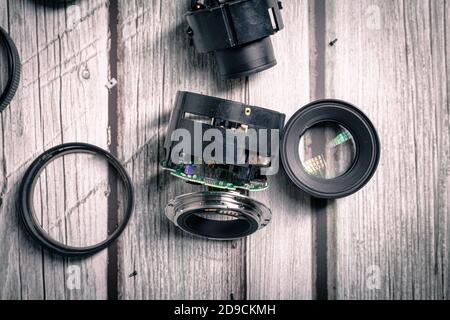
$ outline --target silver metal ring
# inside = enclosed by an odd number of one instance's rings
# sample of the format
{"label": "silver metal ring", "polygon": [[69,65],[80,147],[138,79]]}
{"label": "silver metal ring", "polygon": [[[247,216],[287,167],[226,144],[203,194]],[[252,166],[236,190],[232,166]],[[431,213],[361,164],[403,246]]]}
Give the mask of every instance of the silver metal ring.
{"label": "silver metal ring", "polygon": [[[180,196],[171,201],[167,206],[165,212],[167,217],[178,227],[184,231],[196,236],[214,240],[233,240],[243,238],[248,236],[267,226],[271,220],[272,214],[269,208],[263,204],[246,196],[233,192],[199,192]],[[217,217],[220,219],[213,219]]]}

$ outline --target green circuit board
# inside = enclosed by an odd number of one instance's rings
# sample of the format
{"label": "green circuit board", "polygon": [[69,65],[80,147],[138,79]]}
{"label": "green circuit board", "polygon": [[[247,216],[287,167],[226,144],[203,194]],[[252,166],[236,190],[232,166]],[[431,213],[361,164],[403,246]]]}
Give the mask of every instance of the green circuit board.
{"label": "green circuit board", "polygon": [[261,182],[253,182],[240,184],[236,183],[236,184],[214,177],[208,177],[200,175],[196,172],[196,166],[190,165],[179,165],[175,167],[169,167],[164,159],[160,164],[161,168],[166,171],[170,172],[170,174],[176,177],[184,180],[191,183],[202,185],[218,189],[229,190],[229,191],[244,190],[254,192],[262,191],[267,190],[269,186],[267,181]]}

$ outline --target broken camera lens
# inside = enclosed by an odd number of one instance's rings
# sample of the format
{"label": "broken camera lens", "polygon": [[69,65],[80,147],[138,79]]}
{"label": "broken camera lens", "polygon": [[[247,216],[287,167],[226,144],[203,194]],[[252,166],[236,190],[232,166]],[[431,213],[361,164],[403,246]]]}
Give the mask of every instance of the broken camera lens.
{"label": "broken camera lens", "polygon": [[[69,143],[52,148],[46,151],[35,160],[26,171],[19,188],[18,195],[18,211],[25,228],[33,240],[50,252],[66,257],[83,257],[95,254],[109,247],[123,232],[132,214],[134,205],[134,193],[132,183],[125,169],[115,157],[108,152],[98,147],[82,143]],[[118,215],[117,220],[107,216],[111,209],[120,207],[124,212]]]}
{"label": "broken camera lens", "polygon": [[[166,157],[161,163],[162,168],[178,178],[194,184],[206,186],[208,191],[179,196],[166,206],[166,215],[176,226],[189,233],[206,238],[224,240],[241,238],[252,234],[267,225],[271,219],[271,211],[263,204],[248,197],[245,192],[266,190],[269,186],[267,176],[277,174],[279,168],[278,157],[281,153],[282,164],[288,176],[299,189],[316,198],[334,199],[348,196],[360,190],[373,176],[377,168],[380,156],[380,143],[374,126],[360,110],[348,103],[336,100],[323,100],[314,102],[299,110],[284,127],[285,115],[269,110],[217,98],[179,91],[171,118],[165,145]],[[278,133],[283,129],[282,138]]]}
{"label": "broken camera lens", "polygon": [[269,224],[272,212],[263,204],[247,196],[245,192],[260,191],[268,188],[267,173],[277,169],[279,150],[280,131],[284,126],[285,115],[280,113],[257,107],[212,97],[186,92],[179,92],[171,118],[165,145],[166,157],[161,163],[162,168],[176,177],[197,185],[206,187],[207,191],[180,196],[170,202],[166,208],[166,215],[176,226],[189,233],[202,237],[218,240],[226,240],[237,239],[248,236]]}
{"label": "broken camera lens", "polygon": [[186,15],[189,26],[188,32],[198,52],[203,53],[214,52],[217,64],[221,77],[225,79],[233,79],[251,75],[269,69],[277,64],[272,42],[270,37],[284,28],[281,12],[282,6],[279,0],[205,0],[203,1],[194,1],[192,8]]}

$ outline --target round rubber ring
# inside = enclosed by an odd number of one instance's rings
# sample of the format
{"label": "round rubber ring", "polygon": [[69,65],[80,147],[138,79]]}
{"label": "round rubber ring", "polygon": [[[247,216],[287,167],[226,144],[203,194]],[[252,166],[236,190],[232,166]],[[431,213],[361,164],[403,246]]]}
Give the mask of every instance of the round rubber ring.
{"label": "round rubber ring", "polygon": [[[119,237],[126,227],[131,217],[134,206],[134,193],[132,183],[130,178],[126,171],[117,159],[107,151],[92,145],[80,143],[70,143],[55,147],[45,152],[33,162],[26,172],[19,188],[18,204],[19,214],[23,222],[26,229],[34,240],[36,240],[41,246],[49,251],[65,257],[80,257],[92,255],[107,248]],[[65,155],[76,153],[86,153],[105,158],[108,162],[116,171],[118,175],[124,184],[124,191],[127,197],[127,203],[123,221],[113,233],[105,240],[98,244],[87,247],[76,247],[68,246],[57,241],[50,237],[46,231],[41,227],[34,214],[33,201],[33,196],[34,188],[39,176],[46,166],[56,159]]]}
{"label": "round rubber ring", "polygon": [[8,80],[4,90],[1,92],[0,99],[0,112],[2,112],[10,103],[14,97],[18,88],[20,81],[21,70],[21,66],[20,57],[17,49],[13,41],[9,35],[5,30],[0,27],[0,46],[5,47],[6,49],[8,68]]}

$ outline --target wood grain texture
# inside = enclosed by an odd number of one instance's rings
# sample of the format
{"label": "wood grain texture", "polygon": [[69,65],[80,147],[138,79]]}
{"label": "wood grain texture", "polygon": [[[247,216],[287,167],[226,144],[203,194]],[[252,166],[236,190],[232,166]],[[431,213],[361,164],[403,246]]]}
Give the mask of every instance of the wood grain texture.
{"label": "wood grain texture", "polygon": [[[187,39],[184,15],[191,1],[137,0],[92,0],[75,2],[73,7],[52,5],[49,0],[0,0],[0,25],[9,30],[21,53],[23,69],[21,85],[13,102],[0,116],[0,299],[106,299],[109,293],[125,299],[317,299],[317,261],[323,247],[317,247],[317,208],[312,200],[298,191],[283,173],[271,179],[271,191],[252,195],[273,210],[273,222],[269,227],[246,240],[224,243],[195,239],[176,229],[165,217],[164,209],[169,200],[185,193],[205,189],[186,184],[161,171],[158,164],[163,155],[163,144],[171,110],[177,90],[188,90],[270,108],[291,115],[317,95],[316,89],[323,84],[328,98],[339,98],[356,104],[372,119],[379,132],[383,148],[380,166],[374,179],[360,192],[346,199],[328,202],[320,213],[328,213],[328,265],[328,277],[324,282],[329,299],[450,299],[450,109],[449,28],[450,2],[446,0],[345,0],[325,1],[326,42],[338,39],[334,46],[326,46],[325,74],[310,74],[310,64],[315,65],[325,46],[307,21],[322,22],[307,11],[313,0],[284,0],[285,29],[273,38],[279,65],[249,79],[225,82],[218,78],[212,57],[197,54]],[[70,141],[87,142],[116,151],[132,177],[136,193],[136,208],[130,224],[118,243],[117,257],[114,250],[83,260],[63,259],[46,253],[29,239],[18,220],[15,199],[18,184],[27,166],[43,151],[55,145]],[[108,178],[103,164],[72,158],[57,162],[46,171],[39,182],[35,202],[43,224],[62,240],[71,242],[92,241],[105,236],[108,223],[104,213],[111,209],[110,189],[103,183]],[[69,290],[67,268],[72,265],[81,267],[81,290]],[[105,85],[115,75],[119,84],[108,92]],[[4,75],[5,65],[0,63],[0,73]]]}
{"label": "wood grain texture", "polygon": [[[247,269],[247,299],[312,299],[314,295],[313,266],[313,215],[309,198],[295,187],[280,168],[280,172],[277,176],[270,179],[271,186],[268,191],[251,195],[271,208],[273,215],[272,223],[266,228],[250,238],[248,242]],[[309,42],[308,1],[289,0],[284,2],[283,18],[287,27],[273,38],[278,63],[276,67],[253,77],[249,81],[249,100],[251,104],[270,108],[287,114],[287,120],[302,106],[308,104],[310,95],[309,76]]]}
{"label": "wood grain texture", "polygon": [[450,103],[448,99],[449,89],[448,37],[450,5],[447,1],[344,1],[327,2],[327,36],[330,40],[338,38],[337,44],[327,49],[327,95],[355,103],[372,119],[378,129],[382,143],[382,159],[376,176],[365,189],[353,196],[336,202],[334,215],[329,216],[330,225],[334,225],[329,241],[335,248],[334,253],[335,281],[329,285],[335,288],[334,297],[338,299],[449,299],[449,266],[450,216],[449,201]]}
{"label": "wood grain texture", "polygon": [[[30,240],[19,223],[15,206],[15,194],[24,170],[38,154],[55,145],[71,141],[89,142],[107,148],[107,91],[104,85],[107,80],[107,8],[104,1],[80,2],[73,17],[65,6],[57,8],[47,2],[21,1],[3,1],[2,6],[8,14],[6,23],[18,47],[22,60],[23,69],[21,85],[14,101],[2,115],[2,152],[3,184],[5,188],[1,209],[1,233],[2,241],[0,277],[4,284],[0,292],[0,299],[57,299],[106,298],[106,272],[107,258],[105,253],[82,261],[62,259],[44,252]],[[62,224],[61,240],[78,242],[83,235],[77,231],[82,228],[88,233],[87,237],[98,237],[106,232],[106,216],[101,217],[105,223],[99,223],[97,228],[91,224],[88,217],[78,215],[84,208],[77,202],[88,193],[86,181],[76,176],[76,170],[65,170],[63,164],[45,172],[38,187],[37,196],[41,206],[36,208],[37,214],[44,218],[43,225]],[[66,285],[68,266],[78,266],[81,272],[81,285],[79,290],[70,290]],[[106,202],[100,194],[94,194],[98,199],[96,210],[103,212]],[[81,68],[90,70],[89,80],[80,77]],[[61,217],[71,210],[74,223]],[[66,163],[68,168],[74,168],[78,163]],[[88,169],[98,174],[97,166]],[[91,33],[91,29],[96,29],[98,33]],[[83,220],[79,225],[78,218]]]}
{"label": "wood grain texture", "polygon": [[[165,133],[177,90],[186,90],[244,101],[246,94],[245,81],[227,83],[218,81],[211,60],[204,56],[197,55],[189,44],[186,34],[187,26],[183,16],[191,1],[132,1],[121,0],[119,4],[120,19],[119,28],[119,156],[126,164],[136,187],[136,207],[134,217],[120,242],[119,255],[119,297],[125,299],[216,299],[245,298],[245,240],[229,243],[216,242],[201,240],[188,236],[175,228],[165,217],[164,209],[168,201],[187,192],[202,191],[202,187],[192,187],[161,171],[158,164],[162,158]],[[137,276],[129,277],[136,270]]]}

